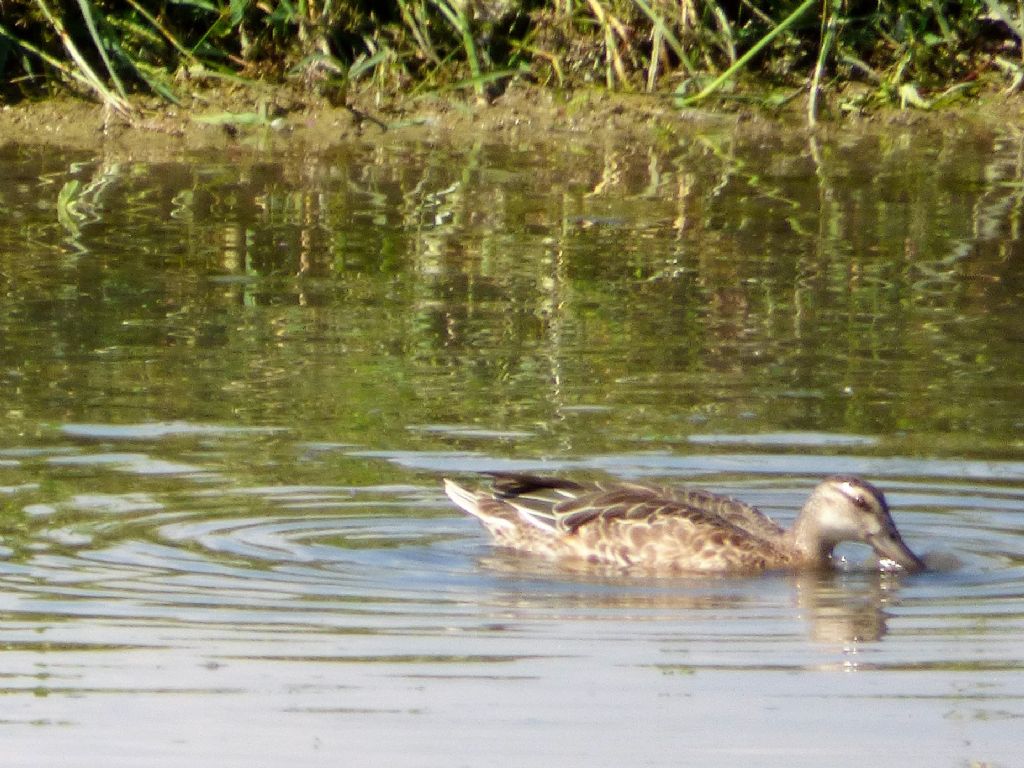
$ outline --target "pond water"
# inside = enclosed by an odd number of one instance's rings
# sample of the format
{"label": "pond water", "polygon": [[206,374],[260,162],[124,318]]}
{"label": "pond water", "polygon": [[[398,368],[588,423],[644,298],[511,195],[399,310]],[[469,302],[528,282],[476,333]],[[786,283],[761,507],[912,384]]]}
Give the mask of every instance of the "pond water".
{"label": "pond water", "polygon": [[[313,155],[262,152],[243,143],[222,154],[143,160],[15,146],[0,149],[0,678],[4,765],[205,766],[534,766],[538,765],[1019,766],[1024,689],[1024,145],[1020,135],[892,129],[825,138],[707,127],[642,147],[579,137],[514,144],[384,141]],[[818,478],[836,472],[861,474],[885,489],[904,538],[936,567],[916,576],[875,572],[864,548],[846,546],[837,575],[655,580],[611,573],[570,573],[491,548],[481,528],[446,502],[439,481],[494,468],[694,483],[756,503],[787,524]]]}

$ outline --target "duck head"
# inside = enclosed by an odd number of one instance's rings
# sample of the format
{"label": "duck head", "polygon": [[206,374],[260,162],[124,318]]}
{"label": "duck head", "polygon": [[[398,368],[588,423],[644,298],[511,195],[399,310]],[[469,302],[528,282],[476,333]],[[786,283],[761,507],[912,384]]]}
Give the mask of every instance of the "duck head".
{"label": "duck head", "polygon": [[921,571],[926,565],[905,544],[894,523],[883,493],[871,484],[859,478],[846,476],[828,478],[816,487],[801,511],[794,529],[796,546],[811,559],[823,565],[828,562],[836,545],[844,540],[869,544],[880,558],[892,561],[908,571]]}

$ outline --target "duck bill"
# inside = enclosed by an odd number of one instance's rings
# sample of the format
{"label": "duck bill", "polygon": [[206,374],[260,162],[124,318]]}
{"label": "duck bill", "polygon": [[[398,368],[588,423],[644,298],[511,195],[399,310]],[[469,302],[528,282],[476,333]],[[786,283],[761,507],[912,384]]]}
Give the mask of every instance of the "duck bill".
{"label": "duck bill", "polygon": [[879,557],[893,561],[906,571],[913,572],[925,570],[925,563],[910,550],[898,535],[892,536],[882,534],[871,538],[869,542]]}

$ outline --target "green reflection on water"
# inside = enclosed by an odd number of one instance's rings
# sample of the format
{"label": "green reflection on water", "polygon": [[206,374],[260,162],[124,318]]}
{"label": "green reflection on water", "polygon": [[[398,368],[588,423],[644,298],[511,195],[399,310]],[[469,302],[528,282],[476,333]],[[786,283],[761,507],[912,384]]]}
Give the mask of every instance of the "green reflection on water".
{"label": "green reflection on water", "polygon": [[677,446],[688,434],[781,431],[897,435],[903,452],[1002,453],[1020,448],[1022,367],[1019,142],[998,136],[926,136],[897,132],[808,143],[798,137],[727,134],[694,135],[663,148],[534,146],[455,149],[410,145],[353,148],[316,158],[240,156],[236,162],[118,162],[6,147],[0,172],[0,335],[0,383],[8,445],[36,439],[52,425],[68,422],[134,423],[162,420],[291,427],[304,437],[383,447],[474,446],[472,435],[429,430],[438,423],[509,431],[509,453],[593,453],[633,446]]}

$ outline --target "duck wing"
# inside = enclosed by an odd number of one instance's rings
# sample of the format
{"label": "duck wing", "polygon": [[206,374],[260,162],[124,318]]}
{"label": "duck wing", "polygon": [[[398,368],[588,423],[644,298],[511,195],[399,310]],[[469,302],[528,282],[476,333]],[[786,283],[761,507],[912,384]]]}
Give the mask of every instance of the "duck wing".
{"label": "duck wing", "polygon": [[673,488],[665,488],[664,492],[680,503],[702,510],[711,515],[726,522],[757,539],[765,541],[775,541],[785,535],[785,530],[757,507],[727,496],[716,494],[703,489]]}
{"label": "duck wing", "polygon": [[774,542],[783,536],[784,530],[757,508],[732,498],[693,488],[676,488],[627,483],[592,482],[586,483],[526,474],[504,473],[491,473],[495,496],[513,507],[533,524],[570,534],[591,523],[615,520],[646,522],[669,518],[689,521],[695,528],[732,530],[758,540]]}

